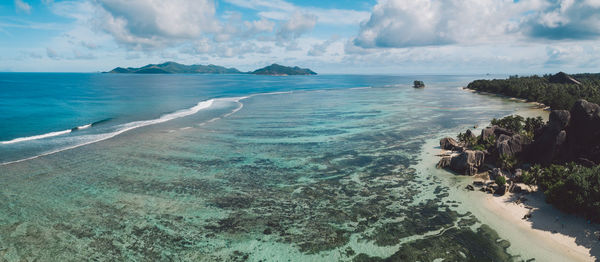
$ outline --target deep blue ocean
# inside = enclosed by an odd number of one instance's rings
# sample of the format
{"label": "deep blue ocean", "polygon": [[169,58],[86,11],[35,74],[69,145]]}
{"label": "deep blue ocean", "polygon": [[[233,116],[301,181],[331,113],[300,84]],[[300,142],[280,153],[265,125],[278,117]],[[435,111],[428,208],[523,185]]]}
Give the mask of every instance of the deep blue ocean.
{"label": "deep blue ocean", "polygon": [[[366,261],[382,258],[405,261],[461,260],[467,258],[473,261],[504,261],[513,259],[508,242],[499,238],[493,229],[483,224],[448,194],[450,187],[428,169],[419,169],[424,145],[445,135],[488,122],[492,118],[510,114],[527,105],[495,97],[474,94],[460,89],[470,81],[490,76],[389,76],[333,75],[303,76],[86,74],[0,73],[0,241],[0,261],[38,260],[43,261],[327,261]],[[423,80],[428,87],[422,89],[412,88],[412,80]]]}

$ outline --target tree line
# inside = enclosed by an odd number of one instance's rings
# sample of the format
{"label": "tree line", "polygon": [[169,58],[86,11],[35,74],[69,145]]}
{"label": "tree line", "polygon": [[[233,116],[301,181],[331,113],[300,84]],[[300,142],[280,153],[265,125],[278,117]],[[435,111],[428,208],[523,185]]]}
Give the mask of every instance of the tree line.
{"label": "tree line", "polygon": [[585,99],[590,102],[600,104],[600,73],[594,74],[587,73],[585,74],[575,74],[570,76],[577,80],[580,84],[566,82],[562,83],[551,81],[552,75],[548,74],[541,76],[536,75],[530,76],[511,76],[507,79],[480,80],[476,80],[470,83],[467,87],[469,89],[514,97],[542,103],[550,107],[554,110],[569,110],[576,100],[581,99]]}

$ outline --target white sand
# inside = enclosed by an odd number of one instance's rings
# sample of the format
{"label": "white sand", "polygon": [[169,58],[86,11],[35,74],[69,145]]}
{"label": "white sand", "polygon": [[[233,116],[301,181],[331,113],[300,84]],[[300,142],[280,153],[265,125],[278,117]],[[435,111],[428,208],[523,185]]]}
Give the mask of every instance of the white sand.
{"label": "white sand", "polygon": [[[507,231],[511,237],[506,238],[513,244],[514,250],[519,250],[525,254],[531,253],[537,260],[546,261],[595,261],[595,257],[600,258],[598,252],[600,248],[600,242],[597,237],[600,233],[600,228],[596,225],[587,224],[584,219],[563,213],[545,202],[543,194],[538,192],[533,194],[528,194],[524,196],[527,200],[524,204],[516,204],[515,201],[521,194],[507,194],[501,197],[481,192],[472,192],[478,197],[482,199],[484,211],[488,211],[488,215],[495,216],[490,218],[503,220],[499,224],[513,228]],[[514,246],[520,244],[512,239],[516,237],[526,240],[523,246]],[[530,211],[527,206],[531,207],[531,218],[526,220],[522,219]],[[530,245],[533,241],[536,245]],[[594,254],[590,253],[594,249]]]}

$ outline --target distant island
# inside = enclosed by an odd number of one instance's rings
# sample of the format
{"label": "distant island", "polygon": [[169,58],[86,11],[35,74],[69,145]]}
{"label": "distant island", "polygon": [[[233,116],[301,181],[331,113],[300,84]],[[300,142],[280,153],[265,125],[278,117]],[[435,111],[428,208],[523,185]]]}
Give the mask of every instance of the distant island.
{"label": "distant island", "polygon": [[267,75],[277,75],[281,76],[288,75],[318,75],[313,71],[306,68],[301,68],[297,66],[291,67],[275,64],[268,66],[249,72],[242,72],[235,68],[227,68],[222,66],[212,65],[185,65],[170,61],[160,64],[149,64],[145,66],[137,68],[129,67],[125,68],[121,67],[114,68],[114,69],[104,73],[135,74],[244,74]]}
{"label": "distant island", "polygon": [[118,67],[108,72],[109,73],[123,73],[146,74],[170,74],[185,73],[214,74],[236,74],[243,73],[238,70],[234,68],[228,68],[220,66],[212,65],[185,65],[174,62],[167,62],[160,64],[149,64],[145,66],[139,68],[135,68],[129,67],[128,68]]}
{"label": "distant island", "polygon": [[289,67],[276,64],[271,65],[254,71],[250,73],[252,74],[261,75],[316,75],[318,74],[309,69],[305,68],[300,68],[296,66],[294,67]]}

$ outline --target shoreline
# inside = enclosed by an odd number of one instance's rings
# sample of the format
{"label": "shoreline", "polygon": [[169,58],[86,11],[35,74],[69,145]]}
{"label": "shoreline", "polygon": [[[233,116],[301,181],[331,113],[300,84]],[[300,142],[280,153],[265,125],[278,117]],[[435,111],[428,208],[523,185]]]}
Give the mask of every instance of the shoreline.
{"label": "shoreline", "polygon": [[[439,159],[438,155],[443,154],[445,150],[439,149],[439,137],[425,143],[423,149],[421,158],[423,162],[420,166],[423,172],[429,172],[446,182],[450,189],[450,197],[462,203],[458,209],[463,212],[472,212],[482,223],[491,226],[499,235],[503,239],[508,240],[511,244],[507,251],[523,260],[534,258],[538,261],[600,261],[600,225],[589,224],[582,218],[562,212],[544,201],[543,193],[537,191],[529,194],[507,193],[503,196],[497,196],[478,191],[469,191],[463,188],[467,185],[471,185],[474,180],[481,180],[476,177],[456,175],[444,169],[437,169],[435,165]],[[529,102],[502,96],[496,96],[516,102],[528,103],[533,106],[518,109],[513,113],[526,117],[542,116],[544,120],[548,120],[549,112],[539,103]],[[526,199],[525,203],[515,203],[521,196]],[[533,215],[525,221],[523,217],[529,213]],[[481,132],[479,128],[474,132]]]}
{"label": "shoreline", "polygon": [[542,103],[534,101],[529,101],[526,99],[513,97],[500,94],[491,93],[489,92],[481,91],[470,89],[466,87],[462,87],[461,89],[465,91],[482,95],[485,95],[492,96],[500,98],[507,99],[514,102],[518,102],[531,104],[533,106],[537,109],[546,111],[550,111],[551,110],[550,106],[548,106]]}

